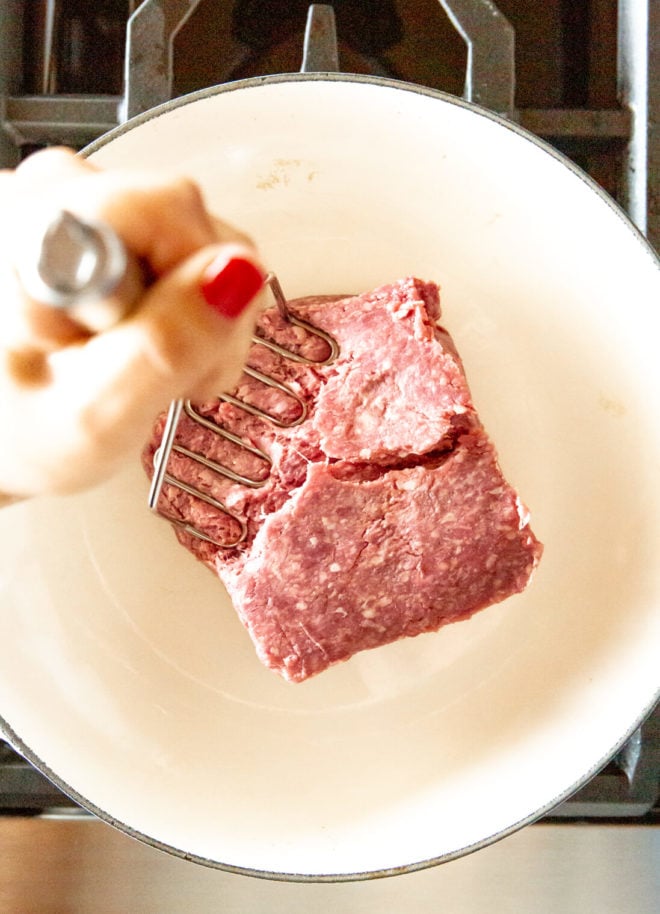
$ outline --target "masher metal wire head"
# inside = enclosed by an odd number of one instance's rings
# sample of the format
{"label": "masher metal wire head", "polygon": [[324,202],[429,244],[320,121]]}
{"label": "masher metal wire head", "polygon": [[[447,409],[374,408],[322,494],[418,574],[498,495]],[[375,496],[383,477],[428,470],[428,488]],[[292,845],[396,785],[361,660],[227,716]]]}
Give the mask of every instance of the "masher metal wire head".
{"label": "masher metal wire head", "polygon": [[[153,457],[154,470],[147,502],[151,511],[196,538],[221,548],[235,548],[246,539],[248,530],[245,520],[230,510],[224,503],[172,474],[168,468],[173,453],[183,456],[230,481],[253,488],[258,488],[266,484],[272,465],[271,457],[262,449],[224,428],[198,411],[189,399],[176,399],[170,404],[160,444]],[[241,474],[222,464],[177,442],[176,437],[180,419],[184,414],[191,420],[262,461],[268,472],[256,478]],[[232,519],[237,526],[237,535],[226,543],[218,541],[192,524],[165,511],[162,506],[164,485],[175,487]],[[298,327],[323,340],[328,345],[328,355],[320,360],[307,358],[255,333],[252,338],[253,344],[262,346],[284,359],[295,363],[320,366],[328,365],[336,359],[339,353],[339,345],[331,335],[290,312],[281,285],[274,273],[270,273],[265,281],[272,293],[279,313],[288,324]],[[230,394],[220,394],[218,398],[278,428],[292,428],[302,423],[307,418],[307,406],[303,399],[288,385],[246,365],[244,373],[263,384],[279,391],[297,404],[298,409],[294,419],[286,420]]]}

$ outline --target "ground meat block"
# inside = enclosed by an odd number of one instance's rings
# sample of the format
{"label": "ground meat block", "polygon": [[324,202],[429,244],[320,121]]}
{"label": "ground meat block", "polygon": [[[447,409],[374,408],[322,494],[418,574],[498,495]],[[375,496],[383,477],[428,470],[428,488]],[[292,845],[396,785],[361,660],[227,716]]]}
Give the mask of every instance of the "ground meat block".
{"label": "ground meat block", "polygon": [[[280,429],[229,404],[214,401],[201,407],[203,413],[268,454],[273,466],[183,418],[176,441],[255,478],[268,478],[260,489],[235,484],[174,453],[169,472],[216,497],[247,524],[247,538],[238,548],[227,550],[206,543],[177,528],[178,538],[221,577],[264,663],[291,681],[301,681],[358,652],[458,621],[525,588],[543,550],[529,527],[527,511],[501,474],[494,449],[474,409],[460,358],[448,333],[438,323],[440,311],[437,285],[407,278],[360,296],[337,299],[313,298],[292,302],[290,310],[331,334],[340,344],[340,357],[328,366],[307,366],[284,360],[258,344],[253,347],[248,364],[288,384],[307,405],[308,418],[296,427]],[[225,542],[236,521],[169,485],[162,496],[168,512]],[[285,323],[274,309],[262,317],[258,332],[310,357],[322,360],[324,343]],[[292,419],[301,406],[292,398],[245,377],[236,395]],[[160,440],[162,419],[145,454],[147,467]]]}

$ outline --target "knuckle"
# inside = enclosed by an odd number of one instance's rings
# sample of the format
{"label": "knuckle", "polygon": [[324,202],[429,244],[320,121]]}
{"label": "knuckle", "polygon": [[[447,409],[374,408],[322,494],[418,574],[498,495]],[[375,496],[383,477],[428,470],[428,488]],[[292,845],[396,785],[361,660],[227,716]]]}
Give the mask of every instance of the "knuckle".
{"label": "knuckle", "polygon": [[16,167],[16,173],[20,178],[24,178],[56,173],[69,172],[76,170],[81,172],[93,170],[93,166],[78,156],[69,148],[62,146],[54,146],[38,150],[26,158]]}
{"label": "knuckle", "polygon": [[104,194],[104,215],[108,221],[118,227],[129,245],[141,256],[145,256],[158,274],[165,272],[202,246],[212,241],[215,236],[199,187],[190,179],[183,177],[168,178],[154,177],[143,181],[137,176],[115,183],[113,192]]}
{"label": "knuckle", "polygon": [[205,206],[202,192],[198,184],[192,179],[186,176],[179,176],[172,180],[171,187],[172,191],[175,196],[184,206],[193,210],[205,211]]}
{"label": "knuckle", "polygon": [[195,232],[197,244],[212,240],[214,233],[214,228],[212,218],[206,206],[202,191],[196,182],[187,177],[183,176],[174,179],[168,186],[166,203],[168,219],[174,224],[187,226],[189,231]]}
{"label": "knuckle", "polygon": [[208,343],[191,320],[182,321],[175,312],[166,311],[160,313],[157,320],[152,321],[145,340],[144,354],[154,375],[166,385],[196,373],[208,360]]}

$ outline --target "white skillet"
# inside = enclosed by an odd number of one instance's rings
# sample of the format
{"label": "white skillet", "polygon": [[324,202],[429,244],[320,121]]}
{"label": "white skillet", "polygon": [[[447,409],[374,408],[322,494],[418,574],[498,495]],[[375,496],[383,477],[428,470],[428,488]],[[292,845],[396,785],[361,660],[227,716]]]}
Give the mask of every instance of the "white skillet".
{"label": "white skillet", "polygon": [[462,352],[476,402],[500,452],[502,466],[531,509],[534,528],[547,548],[529,591],[452,628],[361,656],[301,686],[288,685],[261,667],[218,581],[178,546],[167,525],[149,516],[139,456],[120,478],[81,497],[35,501],[0,511],[0,716],[12,739],[33,762],[98,815],[146,841],[204,863],[275,878],[340,879],[405,871],[470,852],[541,816],[602,766],[654,705],[659,687],[660,607],[660,279],[656,257],[612,202],[566,160],[513,125],[450,97],[404,84],[349,76],[295,75],[252,80],[189,96],[140,117],[95,143],[90,156],[101,165],[176,168],[197,178],[216,212],[251,232],[290,296],[359,290],[412,273],[441,283],[445,320]]}

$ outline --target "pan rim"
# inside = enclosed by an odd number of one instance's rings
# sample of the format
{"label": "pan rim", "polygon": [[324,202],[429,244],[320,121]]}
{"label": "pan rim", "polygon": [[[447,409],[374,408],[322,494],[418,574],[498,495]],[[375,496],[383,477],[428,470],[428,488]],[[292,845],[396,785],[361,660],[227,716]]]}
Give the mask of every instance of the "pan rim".
{"label": "pan rim", "polygon": [[[188,852],[154,838],[123,822],[86,799],[48,767],[28,746],[0,714],[0,730],[21,754],[81,806],[106,823],[152,847],[193,862],[230,873],[283,882],[318,883],[352,882],[400,875],[422,870],[456,859],[486,847],[536,821],[585,784],[617,753],[653,710],[660,697],[660,686],[651,701],[610,750],[581,777],[551,801],[513,824],[474,843],[445,854],[396,867],[364,871],[317,874],[271,871],[225,863]],[[367,84],[429,97],[467,110],[475,115],[492,121],[534,144],[566,167],[600,196],[633,234],[653,263],[660,269],[660,258],[626,213],[599,185],[563,154],[549,144],[503,116],[441,91],[400,81],[365,75],[324,73],[302,74],[295,73],[273,75],[236,81],[200,90],[165,103],[139,115],[105,134],[83,149],[80,154],[87,157],[134,128],[174,110],[221,93],[256,88],[266,85],[307,82],[327,82]]]}
{"label": "pan rim", "polygon": [[237,80],[201,89],[162,103],[118,125],[80,150],[80,156],[88,157],[131,130],[163,115],[201,100],[226,93],[288,83],[351,83],[381,87],[427,97],[462,109],[495,123],[531,143],[567,168],[600,197],[627,227],[658,269],[660,269],[660,253],[656,251],[622,206],[589,175],[566,155],[516,122],[501,114],[444,91],[400,80],[366,74],[323,72],[274,74]]}
{"label": "pan rim", "polygon": [[581,778],[546,804],[511,825],[480,840],[445,854],[398,866],[373,870],[316,874],[258,869],[231,864],[198,855],[161,841],[118,819],[97,805],[89,801],[55,773],[27,746],[0,714],[0,732],[19,753],[45,775],[56,787],[101,821],[155,849],[208,868],[237,875],[287,883],[347,883],[394,877],[421,871],[467,856],[491,845],[533,824],[576,792],[613,759],[616,754],[643,724],[660,700],[660,688],[641,715],[607,753]]}

